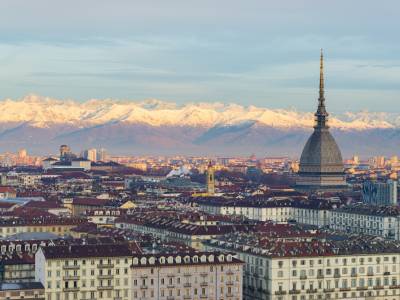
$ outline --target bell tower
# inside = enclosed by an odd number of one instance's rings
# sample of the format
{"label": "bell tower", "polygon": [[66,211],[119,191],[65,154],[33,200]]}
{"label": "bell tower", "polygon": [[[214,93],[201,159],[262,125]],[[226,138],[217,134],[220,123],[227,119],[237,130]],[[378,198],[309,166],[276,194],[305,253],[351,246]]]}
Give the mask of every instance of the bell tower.
{"label": "bell tower", "polygon": [[210,160],[206,173],[207,177],[206,181],[207,187],[207,193],[210,197],[211,196],[215,194],[215,175],[214,168]]}

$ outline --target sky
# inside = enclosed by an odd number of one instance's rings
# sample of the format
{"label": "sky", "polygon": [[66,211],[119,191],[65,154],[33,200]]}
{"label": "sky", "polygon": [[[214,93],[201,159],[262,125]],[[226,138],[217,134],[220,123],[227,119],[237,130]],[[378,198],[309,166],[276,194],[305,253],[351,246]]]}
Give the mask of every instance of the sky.
{"label": "sky", "polygon": [[0,0],[0,99],[11,98],[16,99],[31,93],[58,98],[82,101],[93,98],[110,98],[139,100],[155,98],[180,104],[196,102],[213,102],[234,103],[272,108],[292,108],[302,111],[315,111],[318,84],[320,47],[324,49],[327,106],[330,111],[336,112],[368,110],[400,112],[400,41],[398,37],[400,1],[392,0],[337,0],[333,1],[313,0],[217,0],[145,0],[141,1],[131,0],[73,0],[65,1],[43,0],[28,1],[14,0]]}

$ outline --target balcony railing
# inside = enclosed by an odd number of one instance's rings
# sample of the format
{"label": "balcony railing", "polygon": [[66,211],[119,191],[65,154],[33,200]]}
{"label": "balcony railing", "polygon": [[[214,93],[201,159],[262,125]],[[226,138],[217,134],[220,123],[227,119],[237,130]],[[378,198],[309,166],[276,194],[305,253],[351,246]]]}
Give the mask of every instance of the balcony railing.
{"label": "balcony railing", "polygon": [[275,294],[276,295],[285,295],[286,293],[286,291],[282,291],[284,290],[280,291],[276,291]]}
{"label": "balcony railing", "polygon": [[81,267],[78,265],[63,265],[63,269],[67,270],[74,269],[78,269]]}
{"label": "balcony railing", "polygon": [[113,278],[113,275],[107,274],[103,274],[105,275],[98,275],[97,278],[100,279],[109,279]]}
{"label": "balcony railing", "polygon": [[63,276],[63,280],[79,280],[79,276],[78,275],[74,276],[76,275],[66,275],[68,276]]}
{"label": "balcony railing", "polygon": [[71,292],[78,291],[81,289],[78,287],[70,287],[66,288],[63,288],[63,291],[66,292]]}
{"label": "balcony railing", "polygon": [[113,268],[114,266],[114,264],[98,264],[97,267],[100,268]]}
{"label": "balcony railing", "polygon": [[97,289],[100,290],[110,290],[114,289],[114,286],[110,286],[112,285],[108,286],[98,286]]}

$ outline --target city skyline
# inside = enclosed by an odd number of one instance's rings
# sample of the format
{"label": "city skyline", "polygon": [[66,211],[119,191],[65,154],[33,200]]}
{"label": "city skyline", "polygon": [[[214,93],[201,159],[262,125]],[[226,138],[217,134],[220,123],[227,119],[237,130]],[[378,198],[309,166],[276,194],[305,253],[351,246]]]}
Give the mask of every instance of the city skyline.
{"label": "city skyline", "polygon": [[154,98],[184,104],[190,102],[219,102],[275,108],[295,108],[302,111],[312,111],[317,97],[318,65],[317,59],[319,47],[326,50],[327,94],[331,100],[329,110],[338,113],[346,111],[400,111],[397,107],[399,73],[399,43],[392,37],[398,21],[394,12],[399,5],[394,1],[386,1],[384,6],[371,1],[338,1],[322,5],[317,1],[282,1],[278,4],[268,1],[252,1],[248,3],[220,1],[216,4],[210,2],[190,3],[157,1],[151,4],[132,1],[120,1],[113,3],[89,1],[55,5],[50,1],[37,1],[33,4],[19,1],[3,1],[0,6],[3,13],[0,21],[2,37],[0,41],[0,98],[19,98],[30,93],[35,93],[56,98],[84,100],[95,98],[115,98],[139,100]]}
{"label": "city skyline", "polygon": [[38,1],[4,0],[0,2],[0,300],[345,300],[400,300],[400,199],[398,179],[400,175],[400,109],[397,104],[400,88],[400,44],[394,33],[398,25],[398,2],[289,0],[213,0],[169,0],[140,1],[132,0]]}

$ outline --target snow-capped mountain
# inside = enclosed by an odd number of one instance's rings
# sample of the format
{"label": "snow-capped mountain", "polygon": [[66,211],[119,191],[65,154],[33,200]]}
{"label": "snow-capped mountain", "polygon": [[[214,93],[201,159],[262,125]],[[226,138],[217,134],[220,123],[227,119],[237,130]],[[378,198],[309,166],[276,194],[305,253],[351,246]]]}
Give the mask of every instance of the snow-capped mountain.
{"label": "snow-capped mountain", "polygon": [[[65,101],[34,95],[30,95],[18,100],[7,99],[0,102],[0,123],[15,122],[27,122],[36,127],[44,127],[54,124],[68,124],[79,126],[99,125],[111,122],[124,122],[133,124],[138,123],[153,126],[195,126],[208,127],[226,125],[233,125],[251,121],[268,126],[280,128],[310,128],[313,123],[313,114],[298,112],[294,110],[272,109],[250,106],[246,107],[234,104],[223,105],[219,103],[211,104],[207,103],[189,104],[181,106],[156,100],[149,100],[141,102],[123,101],[106,99],[102,100],[93,99],[82,103],[70,100]],[[335,128],[360,130],[374,128],[394,128],[400,126],[400,115],[395,116],[387,113],[374,113],[362,112],[360,113],[347,113],[342,116],[333,116],[330,121],[330,127]]]}
{"label": "snow-capped mountain", "polygon": [[[25,147],[36,152],[45,153],[55,150],[60,143],[69,143],[78,151],[88,147],[105,147],[114,152],[159,154],[172,153],[242,154],[248,153],[273,154],[286,153],[290,155],[298,154],[312,128],[314,121],[313,113],[290,110],[261,108],[253,106],[246,107],[235,104],[207,103],[186,104],[181,106],[157,100],[149,100],[138,102],[107,99],[101,100],[94,99],[84,102],[69,100],[60,100],[34,95],[30,95],[18,100],[7,99],[0,102],[0,152],[7,150],[14,150],[18,147]],[[399,145],[398,140],[400,124],[400,114],[391,113],[349,112],[341,115],[332,115],[329,124],[346,154],[354,152],[369,154],[377,152],[384,143],[386,151],[395,152]]]}

